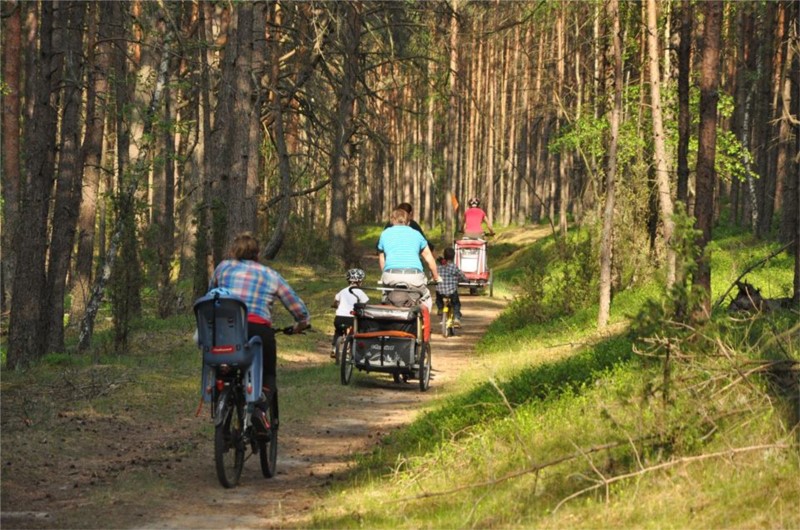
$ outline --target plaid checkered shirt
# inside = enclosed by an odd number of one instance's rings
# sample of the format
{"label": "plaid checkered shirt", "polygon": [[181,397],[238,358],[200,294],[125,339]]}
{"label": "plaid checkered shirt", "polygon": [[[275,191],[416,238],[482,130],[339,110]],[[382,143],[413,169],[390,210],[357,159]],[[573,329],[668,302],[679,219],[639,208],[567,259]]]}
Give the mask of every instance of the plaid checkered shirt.
{"label": "plaid checkered shirt", "polygon": [[248,313],[257,315],[272,324],[271,309],[275,300],[279,299],[297,322],[310,322],[310,317],[306,306],[280,274],[271,268],[251,260],[224,260],[216,268],[210,283],[210,288],[217,287],[227,288],[236,296],[242,299],[246,304]]}
{"label": "plaid checkered shirt", "polygon": [[468,280],[460,269],[453,262],[447,262],[447,263],[438,267],[438,271],[441,281],[437,286],[436,289],[438,293],[444,296],[448,296],[457,291],[459,282],[467,282]]}

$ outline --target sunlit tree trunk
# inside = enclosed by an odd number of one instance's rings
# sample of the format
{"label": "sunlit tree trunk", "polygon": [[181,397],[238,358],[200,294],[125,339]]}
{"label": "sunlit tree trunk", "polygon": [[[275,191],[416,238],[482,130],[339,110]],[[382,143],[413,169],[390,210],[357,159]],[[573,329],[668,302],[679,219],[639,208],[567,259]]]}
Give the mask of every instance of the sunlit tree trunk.
{"label": "sunlit tree trunk", "polygon": [[666,138],[663,125],[660,86],[658,35],[656,0],[647,0],[647,37],[650,77],[654,148],[655,154],[656,180],[667,262],[667,288],[671,288],[675,281],[676,275],[676,257],[673,245],[674,226],[673,213],[673,203],[671,195],[669,177],[669,166],[666,153]]}
{"label": "sunlit tree trunk", "polygon": [[606,193],[601,240],[600,257],[600,297],[598,317],[598,329],[604,329],[607,325],[610,314],[613,249],[615,189],[615,182],[617,170],[617,150],[622,109],[622,90],[623,80],[621,31],[620,26],[619,6],[617,0],[609,0],[607,4],[607,14],[612,26],[611,40],[614,65],[613,74],[614,100],[609,120],[610,132],[608,155],[606,173]]}

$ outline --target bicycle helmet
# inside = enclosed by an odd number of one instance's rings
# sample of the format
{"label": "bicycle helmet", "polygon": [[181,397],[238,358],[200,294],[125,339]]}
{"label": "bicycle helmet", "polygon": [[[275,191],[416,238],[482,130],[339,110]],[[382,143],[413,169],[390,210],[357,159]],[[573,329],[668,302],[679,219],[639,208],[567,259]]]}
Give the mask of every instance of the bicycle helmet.
{"label": "bicycle helmet", "polygon": [[229,289],[221,287],[216,287],[207,292],[207,296],[220,296],[229,297],[234,295]]}
{"label": "bicycle helmet", "polygon": [[478,207],[480,204],[480,199],[476,197],[474,197],[470,199],[469,198],[468,205],[471,207]]}
{"label": "bicycle helmet", "polygon": [[364,281],[365,277],[365,273],[362,269],[358,268],[348,269],[346,276],[347,281],[352,283],[355,282],[359,283]]}

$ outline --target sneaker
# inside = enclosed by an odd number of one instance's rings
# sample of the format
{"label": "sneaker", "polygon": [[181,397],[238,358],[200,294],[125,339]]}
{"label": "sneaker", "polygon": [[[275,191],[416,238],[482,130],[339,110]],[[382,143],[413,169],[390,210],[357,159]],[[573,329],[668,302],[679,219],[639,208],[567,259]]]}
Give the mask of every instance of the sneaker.
{"label": "sneaker", "polygon": [[456,318],[457,319],[454,319],[453,327],[455,328],[459,328],[461,327],[461,323],[460,319]]}

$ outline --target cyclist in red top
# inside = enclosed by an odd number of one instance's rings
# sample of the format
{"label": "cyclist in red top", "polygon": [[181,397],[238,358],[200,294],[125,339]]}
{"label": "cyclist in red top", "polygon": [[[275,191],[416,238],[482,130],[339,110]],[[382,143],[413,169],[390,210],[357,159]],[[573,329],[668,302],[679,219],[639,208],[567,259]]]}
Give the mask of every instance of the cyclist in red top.
{"label": "cyclist in red top", "polygon": [[474,239],[482,239],[484,234],[483,223],[485,222],[487,228],[490,235],[494,235],[493,229],[487,215],[484,210],[480,208],[480,199],[473,197],[468,202],[469,207],[466,211],[464,217],[464,222],[462,228],[465,238]]}

